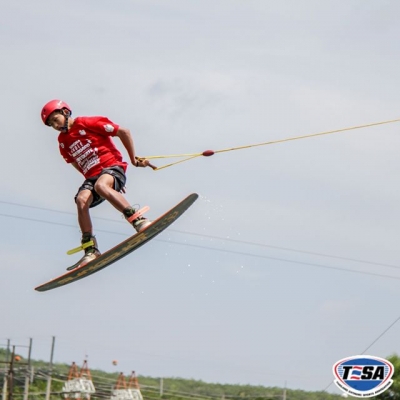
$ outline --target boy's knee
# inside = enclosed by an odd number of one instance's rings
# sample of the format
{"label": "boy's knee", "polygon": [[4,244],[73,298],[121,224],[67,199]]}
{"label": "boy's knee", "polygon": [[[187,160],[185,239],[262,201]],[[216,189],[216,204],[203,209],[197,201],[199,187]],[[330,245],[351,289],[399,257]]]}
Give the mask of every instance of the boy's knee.
{"label": "boy's knee", "polygon": [[103,197],[106,197],[109,192],[113,190],[112,183],[105,180],[100,179],[95,183],[94,188],[97,193]]}
{"label": "boy's knee", "polygon": [[95,190],[98,194],[102,195],[107,192],[108,188],[103,182],[99,181],[94,185],[94,188]]}
{"label": "boy's knee", "polygon": [[91,196],[88,196],[82,192],[80,192],[76,197],[75,201],[78,209],[82,210],[87,209],[90,207],[91,201]]}

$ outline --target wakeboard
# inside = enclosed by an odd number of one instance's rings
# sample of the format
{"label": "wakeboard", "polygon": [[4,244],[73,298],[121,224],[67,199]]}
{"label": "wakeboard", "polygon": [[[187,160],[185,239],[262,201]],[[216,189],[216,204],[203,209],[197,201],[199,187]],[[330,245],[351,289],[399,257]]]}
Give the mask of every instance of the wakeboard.
{"label": "wakeboard", "polygon": [[69,284],[86,277],[105,268],[136,250],[163,231],[181,216],[198,198],[198,194],[192,193],[178,204],[153,222],[141,232],[135,234],[119,244],[104,253],[94,260],[84,265],[70,271],[62,275],[36,287],[35,290],[42,292],[57,288]]}

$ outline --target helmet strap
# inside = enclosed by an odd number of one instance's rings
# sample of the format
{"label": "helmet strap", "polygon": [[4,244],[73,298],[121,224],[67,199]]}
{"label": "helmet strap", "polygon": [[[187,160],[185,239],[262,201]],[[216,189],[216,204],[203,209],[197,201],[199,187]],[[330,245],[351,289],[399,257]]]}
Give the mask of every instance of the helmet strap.
{"label": "helmet strap", "polygon": [[70,114],[69,110],[65,109],[62,109],[61,111],[65,118],[65,122],[63,128],[62,126],[61,130],[66,133],[68,132],[68,120],[70,116]]}

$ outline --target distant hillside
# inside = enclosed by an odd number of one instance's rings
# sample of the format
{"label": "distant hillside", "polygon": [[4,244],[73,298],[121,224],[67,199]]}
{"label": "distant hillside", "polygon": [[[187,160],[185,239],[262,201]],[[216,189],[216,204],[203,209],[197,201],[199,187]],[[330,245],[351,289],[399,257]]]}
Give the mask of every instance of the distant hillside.
{"label": "distant hillside", "polygon": [[[138,379],[144,400],[205,400],[222,399],[231,400],[277,400],[284,399],[284,388],[243,385],[213,384],[201,381],[176,378],[163,378],[162,391],[160,387],[161,378],[141,376],[139,374]],[[45,398],[48,377],[50,373],[48,363],[36,360],[31,360],[32,369],[28,372],[27,360],[21,357],[20,362],[14,361],[13,365],[14,369],[13,400],[22,400],[27,375],[30,379],[28,400],[41,400]],[[97,392],[90,397],[93,399],[109,399],[118,377],[118,373],[107,373],[100,370],[90,369],[91,376]],[[51,400],[60,400],[63,385],[67,379],[70,365],[57,363],[53,365],[51,385]],[[286,389],[286,400],[326,400],[341,399],[341,396],[320,392],[310,392]],[[6,353],[5,349],[0,349],[0,359],[1,365],[8,369],[9,365],[5,363]],[[0,379],[3,380],[5,375],[5,369],[1,368]]]}

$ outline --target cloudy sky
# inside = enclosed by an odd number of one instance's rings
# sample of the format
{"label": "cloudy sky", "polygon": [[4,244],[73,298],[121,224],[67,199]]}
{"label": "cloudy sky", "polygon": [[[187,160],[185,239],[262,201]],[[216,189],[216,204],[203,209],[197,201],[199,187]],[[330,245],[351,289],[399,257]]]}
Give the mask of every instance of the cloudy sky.
{"label": "cloudy sky", "polygon": [[[400,69],[399,28],[400,5],[397,1],[335,0],[210,0],[54,1],[3,0],[0,5],[0,99],[2,123],[0,216],[1,254],[0,304],[1,314],[0,347],[7,342],[25,345],[33,338],[33,358],[49,359],[52,335],[56,337],[55,361],[80,364],[87,355],[90,367],[113,371],[112,360],[119,360],[118,370],[151,376],[194,378],[209,382],[255,384],[321,391],[332,381],[332,365],[341,358],[363,353],[384,357],[399,351],[400,322],[381,335],[399,316],[400,253],[399,248],[400,205],[399,176],[400,123],[230,152],[202,158],[159,171],[128,169],[128,201],[150,206],[149,218],[156,218],[193,191],[201,197],[183,217],[159,237],[111,267],[82,281],[42,294],[32,288],[62,273],[76,259],[64,253],[80,242],[73,198],[83,178],[58,155],[57,133],[41,123],[40,110],[47,101],[59,97],[71,105],[74,115],[104,115],[132,131],[139,156],[203,152],[207,149],[218,150],[399,118],[398,73]],[[112,206],[104,204],[92,211],[101,251],[105,251],[133,233]],[[156,160],[158,166],[174,160]],[[118,138],[115,142],[126,155]],[[333,384],[327,391],[337,393]]]}

